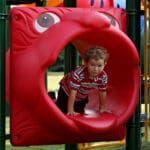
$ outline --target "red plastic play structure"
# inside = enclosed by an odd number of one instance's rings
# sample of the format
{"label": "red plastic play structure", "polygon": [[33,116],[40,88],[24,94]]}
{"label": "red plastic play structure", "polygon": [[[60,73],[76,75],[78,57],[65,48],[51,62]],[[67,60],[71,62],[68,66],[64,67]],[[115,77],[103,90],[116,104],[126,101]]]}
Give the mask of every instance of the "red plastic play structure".
{"label": "red plastic play structure", "polygon": [[93,4],[92,7],[95,8],[102,8],[100,7],[105,8],[115,7],[114,6],[114,0],[94,0],[92,3],[92,0],[77,0],[77,7],[86,8],[88,8],[92,6],[89,4]]}
{"label": "red plastic play structure", "polygon": [[[73,143],[124,139],[125,135],[125,126],[127,121],[133,113],[136,107],[138,99],[140,75],[139,64],[139,59],[137,51],[134,45],[124,32],[125,32],[125,24],[123,27],[122,18],[125,18],[125,12],[121,9],[104,9],[96,10],[91,8],[87,9],[77,8],[22,8],[17,7],[11,10],[11,37],[10,60],[10,92],[11,130],[11,141],[13,145],[41,145],[46,144]],[[80,115],[73,117],[67,116],[62,113],[48,96],[45,86],[45,77],[46,69],[54,63],[61,51],[69,42],[72,42],[82,56],[87,47],[94,45],[99,45],[108,49],[110,56],[106,69],[109,79],[108,96],[106,102],[108,108],[112,110],[112,113],[100,113]],[[95,101],[97,96],[95,92],[90,97],[90,101]],[[7,55],[7,60],[9,60],[9,55]]]}

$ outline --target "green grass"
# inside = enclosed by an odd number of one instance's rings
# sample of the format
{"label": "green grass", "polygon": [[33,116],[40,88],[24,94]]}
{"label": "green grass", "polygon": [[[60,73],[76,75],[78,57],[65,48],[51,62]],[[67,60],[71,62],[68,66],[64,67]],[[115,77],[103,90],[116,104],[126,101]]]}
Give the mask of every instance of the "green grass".
{"label": "green grass", "polygon": [[63,72],[48,72],[47,83],[47,87],[48,91],[57,91],[59,87],[59,82],[62,78],[64,74]]}
{"label": "green grass", "polygon": [[10,145],[7,145],[6,148],[6,150],[64,150],[64,146],[59,145],[49,146],[37,146],[23,147],[14,147]]}

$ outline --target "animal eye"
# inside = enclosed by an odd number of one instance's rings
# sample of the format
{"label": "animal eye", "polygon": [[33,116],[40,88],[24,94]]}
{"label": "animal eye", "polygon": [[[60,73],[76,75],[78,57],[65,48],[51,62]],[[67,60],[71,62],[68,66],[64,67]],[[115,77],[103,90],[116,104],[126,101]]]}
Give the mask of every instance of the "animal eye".
{"label": "animal eye", "polygon": [[49,12],[49,13],[40,14],[35,21],[35,27],[38,32],[44,32],[45,31],[50,27],[59,22],[60,22],[60,19],[56,14],[52,13]]}
{"label": "animal eye", "polygon": [[105,15],[110,21],[112,25],[118,29],[120,29],[120,26],[117,20],[113,17],[107,14],[103,13],[103,15]]}

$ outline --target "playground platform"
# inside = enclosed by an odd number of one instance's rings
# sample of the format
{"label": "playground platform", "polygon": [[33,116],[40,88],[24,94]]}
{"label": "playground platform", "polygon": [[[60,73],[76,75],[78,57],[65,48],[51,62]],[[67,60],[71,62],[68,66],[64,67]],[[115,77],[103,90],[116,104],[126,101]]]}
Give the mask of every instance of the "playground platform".
{"label": "playground platform", "polygon": [[[84,150],[126,150],[126,146],[124,145],[118,145],[116,146],[115,144],[114,146],[102,147],[93,148],[89,149],[88,148],[86,149],[81,149]],[[141,145],[141,150],[150,150],[150,142],[143,142]],[[80,149],[79,148],[79,150],[80,150]]]}
{"label": "playground platform", "polygon": [[[121,146],[117,145],[119,146],[114,146],[102,148],[92,149],[95,150],[126,150],[125,145],[119,145]],[[141,150],[149,150],[150,148],[150,142],[143,142],[141,145]]]}
{"label": "playground platform", "polygon": [[[118,146],[108,147],[102,148],[90,149],[93,150],[126,150],[125,145],[120,145],[122,146]],[[148,143],[145,142],[143,144],[142,142],[141,149],[142,150],[149,150],[150,148],[150,142],[146,142]]]}

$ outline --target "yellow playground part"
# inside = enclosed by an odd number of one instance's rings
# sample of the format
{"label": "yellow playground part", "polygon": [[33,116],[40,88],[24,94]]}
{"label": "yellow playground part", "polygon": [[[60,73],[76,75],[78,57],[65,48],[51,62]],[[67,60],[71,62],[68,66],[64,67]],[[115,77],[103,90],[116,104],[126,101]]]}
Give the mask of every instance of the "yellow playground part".
{"label": "yellow playground part", "polygon": [[46,6],[58,6],[62,4],[64,0],[47,0],[46,2]]}

